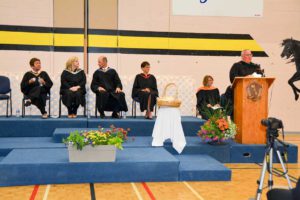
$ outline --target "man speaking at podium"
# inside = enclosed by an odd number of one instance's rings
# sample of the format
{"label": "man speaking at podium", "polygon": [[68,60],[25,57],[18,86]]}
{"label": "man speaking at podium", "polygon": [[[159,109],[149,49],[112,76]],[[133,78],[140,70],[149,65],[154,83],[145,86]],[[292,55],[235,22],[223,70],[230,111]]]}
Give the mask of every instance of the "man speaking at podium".
{"label": "man speaking at podium", "polygon": [[[252,53],[249,49],[246,49],[241,52],[241,61],[234,63],[232,67],[231,68],[229,75],[230,79],[230,81],[232,84],[236,76],[237,77],[244,77],[248,76],[259,77],[265,76],[263,71],[260,67],[260,65],[252,63],[252,58],[253,54]],[[228,86],[224,95],[222,102],[223,102],[221,106],[223,107],[227,107],[228,111],[228,113],[232,118],[233,116],[233,107],[234,103],[233,102],[234,96],[232,87]]]}
{"label": "man speaking at podium", "polygon": [[231,84],[233,82],[235,77],[243,77],[251,75],[256,76],[256,78],[259,73],[262,77],[264,75],[263,72],[263,70],[261,70],[260,65],[252,63],[252,53],[250,50],[246,49],[241,52],[241,56],[242,60],[238,62],[233,64],[230,71],[230,80]]}

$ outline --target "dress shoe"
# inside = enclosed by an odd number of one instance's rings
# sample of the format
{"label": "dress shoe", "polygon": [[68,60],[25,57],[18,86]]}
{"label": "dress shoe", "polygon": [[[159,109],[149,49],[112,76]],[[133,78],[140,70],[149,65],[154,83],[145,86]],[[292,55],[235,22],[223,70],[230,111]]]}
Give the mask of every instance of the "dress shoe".
{"label": "dress shoe", "polygon": [[100,118],[103,118],[101,119],[105,118],[105,114],[104,111],[99,111],[100,115]]}
{"label": "dress shoe", "polygon": [[118,113],[117,112],[113,112],[112,114],[112,118],[114,118],[119,119],[120,117]]}
{"label": "dress shoe", "polygon": [[27,100],[24,105],[26,107],[27,107],[31,105],[31,101],[29,100]]}
{"label": "dress shoe", "polygon": [[42,119],[47,119],[48,118],[48,114],[47,113],[43,113],[45,114],[42,114]]}

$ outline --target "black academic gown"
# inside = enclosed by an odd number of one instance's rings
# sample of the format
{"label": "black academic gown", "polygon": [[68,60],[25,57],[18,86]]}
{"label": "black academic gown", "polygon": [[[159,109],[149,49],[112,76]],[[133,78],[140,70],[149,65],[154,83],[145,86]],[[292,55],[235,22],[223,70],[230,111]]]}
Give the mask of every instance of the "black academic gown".
{"label": "black academic gown", "polygon": [[[260,67],[260,65],[252,63],[253,62],[247,63],[243,61],[239,61],[239,62],[233,64],[233,67],[232,65],[229,75],[230,81],[232,84],[236,76],[237,77],[244,77],[252,74],[255,72],[258,74],[264,75]],[[221,101],[223,102],[221,106],[222,106],[228,109],[227,110],[228,115],[232,115],[231,116],[233,120],[233,111],[234,101],[234,97],[233,88],[232,90],[231,86],[228,86],[224,95],[223,94],[224,99]]]}
{"label": "black academic gown", "polygon": [[[141,112],[148,109],[148,102],[149,104],[149,108],[152,113],[153,109],[153,108],[156,103],[156,99],[158,96],[157,84],[156,79],[153,75],[149,74],[147,76],[144,74],[137,74],[135,78],[132,91],[132,98],[134,99],[138,98],[138,102],[140,103],[140,108]],[[150,93],[142,91],[141,90],[146,88],[148,88],[150,89]]]}
{"label": "black academic gown", "polygon": [[[127,112],[128,110],[125,98],[125,94],[123,92],[117,93],[115,91],[117,87],[121,89],[122,89],[122,84],[117,72],[113,69],[112,68],[108,68],[105,72],[101,69],[99,69],[94,72],[92,81],[91,85],[91,89],[96,95],[96,102],[97,108],[100,113],[104,111],[112,111],[116,112],[123,111]],[[106,91],[105,92],[101,91],[101,93],[98,89],[99,87],[103,87]]]}
{"label": "black academic gown", "polygon": [[213,109],[207,107],[207,104],[211,104],[213,106],[216,104],[220,104],[220,94],[218,88],[213,88],[215,89],[201,89],[196,93],[197,101],[197,108],[199,112],[203,119],[208,119],[211,114],[213,113]]}
{"label": "black academic gown", "polygon": [[262,71],[260,67],[260,65],[252,63],[253,62],[247,63],[243,61],[239,61],[241,62],[234,63],[232,67],[231,66],[230,75],[230,82],[232,83],[235,77],[244,77],[253,74],[255,71],[258,75],[259,74],[263,75]]}
{"label": "black academic gown", "polygon": [[[45,109],[46,103],[47,93],[50,93],[50,90],[53,84],[48,74],[44,71],[42,71],[38,74],[35,73],[31,71],[25,73],[21,82],[21,89],[22,93],[30,99],[32,104],[36,105],[43,115],[44,114],[46,113]],[[43,78],[45,81],[45,85],[41,86],[39,82],[38,83],[38,78]],[[35,83],[29,84],[29,80],[33,78],[37,79],[33,82]]]}
{"label": "black academic gown", "polygon": [[[79,106],[80,105],[84,106],[85,104],[85,98],[86,90],[85,86],[86,82],[86,76],[83,70],[79,69],[74,72],[68,70],[64,70],[61,75],[61,82],[60,93],[62,96],[62,101],[64,105],[68,108],[69,114],[77,114],[77,110]],[[80,86],[80,89],[74,92],[70,90],[70,88],[75,86]]]}

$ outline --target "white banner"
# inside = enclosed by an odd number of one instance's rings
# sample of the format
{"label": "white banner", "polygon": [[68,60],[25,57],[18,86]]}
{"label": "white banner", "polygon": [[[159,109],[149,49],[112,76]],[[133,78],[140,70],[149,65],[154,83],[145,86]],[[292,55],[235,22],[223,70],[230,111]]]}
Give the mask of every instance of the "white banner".
{"label": "white banner", "polygon": [[223,16],[244,17],[261,17],[263,14],[263,0],[172,0],[173,15],[179,15],[202,16]]}

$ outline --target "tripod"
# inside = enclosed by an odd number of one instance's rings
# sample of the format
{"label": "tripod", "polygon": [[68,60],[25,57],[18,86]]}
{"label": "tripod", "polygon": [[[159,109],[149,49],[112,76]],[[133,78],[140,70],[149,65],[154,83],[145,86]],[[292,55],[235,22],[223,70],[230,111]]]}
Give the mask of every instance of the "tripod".
{"label": "tripod", "polygon": [[288,147],[289,146],[275,137],[278,136],[278,130],[269,130],[268,128],[267,133],[268,137],[267,146],[266,150],[262,169],[261,173],[260,178],[261,179],[256,182],[259,184],[256,195],[256,200],[260,200],[261,198],[263,187],[264,178],[266,173],[267,169],[269,173],[268,186],[269,190],[271,190],[273,185],[273,176],[272,172],[273,168],[273,153],[276,152],[277,157],[280,162],[282,168],[286,179],[287,180],[289,189],[293,189],[288,175],[287,170],[284,164],[279,151],[278,148],[278,143],[282,144],[284,148]]}

